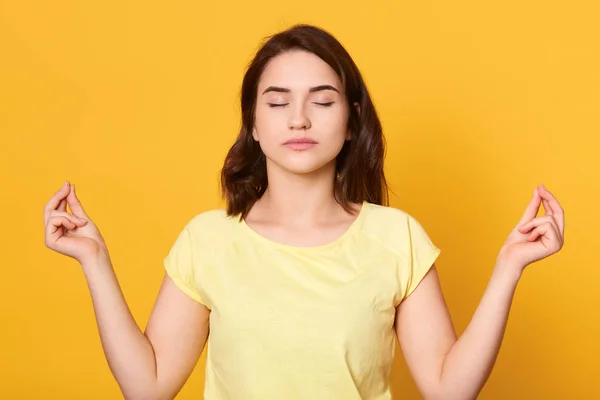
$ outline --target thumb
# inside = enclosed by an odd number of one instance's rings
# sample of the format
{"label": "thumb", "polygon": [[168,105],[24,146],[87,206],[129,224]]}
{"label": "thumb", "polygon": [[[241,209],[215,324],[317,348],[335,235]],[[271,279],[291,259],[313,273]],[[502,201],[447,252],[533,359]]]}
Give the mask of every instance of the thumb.
{"label": "thumb", "polygon": [[70,209],[75,216],[88,218],[88,217],[75,192],[75,186],[71,183],[71,189],[66,199]]}

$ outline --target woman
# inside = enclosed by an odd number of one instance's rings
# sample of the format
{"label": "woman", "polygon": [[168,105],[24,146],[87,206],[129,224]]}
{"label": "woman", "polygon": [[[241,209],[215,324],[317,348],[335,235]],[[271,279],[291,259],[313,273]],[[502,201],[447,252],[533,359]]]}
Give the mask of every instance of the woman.
{"label": "woman", "polygon": [[[389,380],[396,334],[414,379],[425,399],[475,399],[489,376],[500,346],[514,290],[525,266],[559,251],[564,237],[564,214],[558,202],[543,186],[536,188],[520,222],[501,249],[490,283],[468,328],[458,340],[441,292],[434,262],[440,253],[419,223],[406,212],[387,206],[387,188],[383,170],[384,146],[381,125],[361,75],[344,47],[328,33],[313,26],[299,25],[268,38],[246,71],[241,93],[242,130],[225,161],[221,181],[227,209],[205,211],[192,218],[179,235],[164,262],[166,274],[145,332],[141,331],[131,315],[116,278],[104,240],[78,200],[73,186],[67,182],[50,200],[45,208],[46,246],[81,262],[89,287],[107,361],[126,399],[169,399],[175,397],[193,369],[210,334],[206,368],[205,399],[391,399]],[[542,202],[547,215],[535,218]]]}

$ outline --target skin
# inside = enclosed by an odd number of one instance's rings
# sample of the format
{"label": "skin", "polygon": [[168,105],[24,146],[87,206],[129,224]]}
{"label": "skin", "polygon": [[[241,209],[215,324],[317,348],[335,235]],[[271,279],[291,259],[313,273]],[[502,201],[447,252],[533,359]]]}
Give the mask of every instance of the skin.
{"label": "skin", "polygon": [[[514,293],[524,270],[528,265],[557,253],[564,245],[564,212],[558,201],[542,184],[534,189],[534,194],[517,226],[511,231],[497,258],[490,281],[476,310],[464,333],[457,340],[444,302],[436,271],[435,265],[411,295],[398,306],[396,317],[396,330],[409,367],[421,392],[426,399],[476,399],[490,374],[500,349]],[[544,216],[536,217],[543,203],[545,211]]]}
{"label": "skin", "polygon": [[[258,86],[255,124],[253,136],[259,143],[266,157],[269,186],[261,199],[254,205],[246,219],[247,223],[264,236],[297,246],[313,246],[331,241],[342,234],[351,224],[356,217],[344,211],[333,198],[335,166],[335,159],[346,140],[351,140],[347,124],[349,111],[344,91],[336,74],[326,63],[311,53],[297,51],[285,53],[273,59],[266,67]],[[315,147],[307,151],[293,151],[282,144],[287,140],[299,137],[309,137],[319,142]],[[325,86],[335,88],[311,92],[311,88],[319,88]],[[269,88],[282,88],[288,92],[269,91]],[[283,105],[278,108],[271,105]]]}
{"label": "skin", "polygon": [[[45,242],[47,247],[59,253],[75,259],[80,263],[89,288],[103,349],[111,371],[119,385],[125,399],[173,399],[180,390],[196,364],[207,340],[209,310],[180,291],[169,277],[165,276],[145,331],[140,330],[130,311],[116,277],[107,248],[100,232],[85,211],[75,192],[74,186],[67,182],[50,199],[44,208]],[[67,212],[67,204],[72,212]]]}
{"label": "skin", "polygon": [[[333,198],[334,161],[345,140],[351,140],[347,125],[348,106],[338,78],[332,69],[316,56],[305,52],[293,52],[280,55],[271,61],[261,77],[258,90],[254,138],[266,154],[269,186],[263,197],[253,206],[245,222],[265,237],[295,246],[316,246],[331,242],[348,229],[357,215],[346,213]],[[89,287],[103,348],[110,367],[126,399],[173,399],[190,375],[205,345],[209,329],[209,310],[180,291],[166,274],[145,331],[139,328],[132,316],[114,273],[108,250],[100,232],[83,208],[72,185],[67,182],[50,199],[44,209],[45,243],[48,248],[79,261]],[[555,196],[539,185],[519,222],[501,249],[488,286],[467,329],[457,338],[441,289],[435,264],[414,292],[397,307],[395,327],[408,367],[425,399],[475,399],[490,374],[501,344],[515,288],[526,266],[558,252],[564,243],[564,213]],[[291,137],[311,137],[319,143],[309,150],[296,151],[282,144]],[[536,217],[542,203],[546,211],[544,216]],[[325,85],[338,90],[310,90]]]}

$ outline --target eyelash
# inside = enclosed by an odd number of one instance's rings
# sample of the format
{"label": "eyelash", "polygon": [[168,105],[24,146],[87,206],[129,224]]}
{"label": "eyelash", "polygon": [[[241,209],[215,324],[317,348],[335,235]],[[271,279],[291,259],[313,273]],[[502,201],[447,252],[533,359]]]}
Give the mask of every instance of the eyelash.
{"label": "eyelash", "polygon": [[[280,104],[266,103],[272,108],[279,107],[283,107],[289,104],[290,103]],[[335,102],[328,102],[326,103],[312,103],[325,107],[330,107]]]}

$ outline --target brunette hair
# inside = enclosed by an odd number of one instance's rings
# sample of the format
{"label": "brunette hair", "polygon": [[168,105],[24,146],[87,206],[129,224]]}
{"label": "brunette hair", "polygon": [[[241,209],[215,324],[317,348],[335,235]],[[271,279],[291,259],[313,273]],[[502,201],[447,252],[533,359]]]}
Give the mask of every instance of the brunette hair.
{"label": "brunette hair", "polygon": [[[222,195],[226,202],[226,211],[228,216],[240,214],[240,218],[245,218],[253,205],[264,193],[268,185],[265,156],[252,134],[255,118],[255,112],[259,79],[269,61],[280,54],[290,51],[305,51],[316,55],[329,65],[337,74],[345,91],[349,109],[349,118],[348,125],[352,140],[346,141],[336,159],[335,198],[344,209],[351,213],[351,202],[360,203],[364,201],[382,205],[388,205],[388,187],[384,174],[385,143],[381,123],[360,72],[351,57],[339,41],[322,28],[304,24],[297,24],[286,30],[265,38],[257,53],[249,65],[243,79],[241,91],[241,130],[235,142],[228,152],[221,173],[221,185]],[[359,104],[360,112],[353,106],[355,102]]]}

